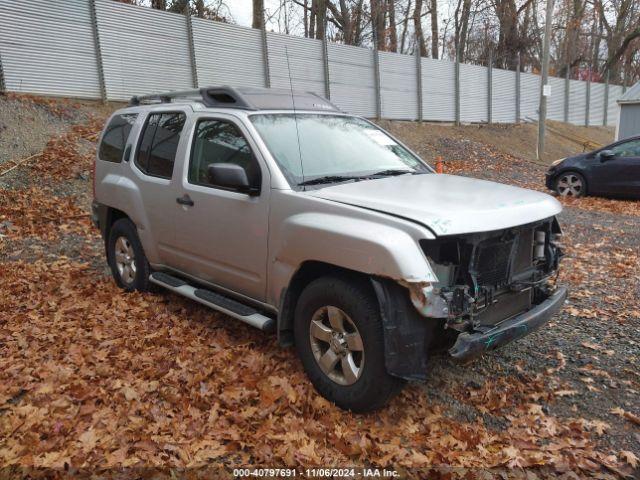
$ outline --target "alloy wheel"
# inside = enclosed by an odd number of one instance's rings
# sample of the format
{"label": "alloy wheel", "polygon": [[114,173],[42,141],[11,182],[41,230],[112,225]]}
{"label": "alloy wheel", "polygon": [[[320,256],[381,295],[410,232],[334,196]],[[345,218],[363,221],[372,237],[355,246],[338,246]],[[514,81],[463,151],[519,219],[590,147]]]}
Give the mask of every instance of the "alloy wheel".
{"label": "alloy wheel", "polygon": [[557,183],[557,189],[558,193],[562,196],[572,196],[577,197],[583,195],[584,186],[582,180],[574,174],[569,173],[561,176]]}
{"label": "alloy wheel", "polygon": [[312,317],[309,335],[313,355],[321,370],[333,381],[341,385],[353,385],[362,375],[364,364],[364,351],[362,338],[353,320],[342,310],[333,306],[326,306],[317,310]]}
{"label": "alloy wheel", "polygon": [[135,279],[137,268],[136,270],[135,256],[133,248],[130,241],[124,236],[117,237],[115,244],[115,264],[122,281],[128,285],[132,284]]}

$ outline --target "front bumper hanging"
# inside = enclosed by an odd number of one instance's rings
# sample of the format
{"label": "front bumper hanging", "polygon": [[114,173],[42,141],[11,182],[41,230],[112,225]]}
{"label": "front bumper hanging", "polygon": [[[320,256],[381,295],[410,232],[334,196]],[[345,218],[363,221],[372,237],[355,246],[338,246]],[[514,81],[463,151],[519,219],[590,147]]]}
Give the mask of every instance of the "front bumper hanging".
{"label": "front bumper hanging", "polygon": [[464,332],[459,335],[454,345],[448,352],[457,360],[467,360],[475,358],[487,351],[499,348],[532,332],[548,322],[553,315],[560,310],[567,296],[567,287],[559,287],[549,298],[527,311],[501,323],[486,331],[472,333]]}

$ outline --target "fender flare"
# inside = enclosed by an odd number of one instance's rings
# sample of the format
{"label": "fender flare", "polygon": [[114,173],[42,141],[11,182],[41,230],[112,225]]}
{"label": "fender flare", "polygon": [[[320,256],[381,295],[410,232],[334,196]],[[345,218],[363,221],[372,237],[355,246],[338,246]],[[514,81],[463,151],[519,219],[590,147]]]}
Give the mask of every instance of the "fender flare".
{"label": "fender flare", "polygon": [[426,318],[420,315],[412,303],[408,290],[392,280],[370,277],[372,286],[379,303],[384,335],[385,364],[388,374],[405,379],[423,381],[427,379],[427,366],[430,348],[438,332],[440,324],[436,319]]}

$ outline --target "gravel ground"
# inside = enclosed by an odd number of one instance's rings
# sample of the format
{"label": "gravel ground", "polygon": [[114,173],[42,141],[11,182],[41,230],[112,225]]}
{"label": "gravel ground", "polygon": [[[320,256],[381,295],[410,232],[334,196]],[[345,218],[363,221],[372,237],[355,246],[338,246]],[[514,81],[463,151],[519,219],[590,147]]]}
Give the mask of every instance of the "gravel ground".
{"label": "gravel ground", "polygon": [[[591,203],[588,209],[578,203],[566,208],[560,217],[568,252],[559,281],[569,286],[571,292],[566,308],[543,329],[467,365],[456,364],[444,353],[432,357],[430,380],[420,387],[433,403],[447,405],[447,415],[462,421],[475,421],[480,417],[487,427],[500,431],[509,425],[514,406],[536,397],[536,405],[546,414],[563,419],[582,418],[599,425],[603,431],[595,438],[604,449],[618,452],[625,450],[640,454],[640,431],[637,426],[612,410],[617,408],[640,416],[640,374],[638,367],[640,344],[640,283],[638,259],[640,248],[640,213],[625,215],[612,213]],[[496,146],[471,140],[428,135],[429,125],[424,125],[424,142],[415,124],[409,124],[411,133],[405,140],[419,151],[465,160],[447,165],[448,171],[543,190],[543,167],[500,151]],[[93,233],[87,236],[73,229],[57,231],[55,241],[34,237],[2,239],[3,229],[10,228],[0,222],[0,252],[7,261],[19,259],[30,262],[40,259],[51,261],[63,258],[88,263],[97,275],[107,275],[101,239]],[[64,122],[56,120],[56,114],[40,112],[40,106],[34,106],[30,114],[42,128],[27,134],[17,126],[11,126],[16,137],[11,145],[5,139],[0,142],[0,160],[41,149],[46,144],[48,135],[60,134]],[[82,171],[73,178],[38,180],[34,184],[49,183],[59,197],[73,197],[86,212],[91,189],[89,177]],[[27,167],[20,168],[14,174],[1,179],[5,188],[23,187],[32,180]],[[637,203],[621,202],[627,211],[640,210]],[[92,146],[81,142],[78,148],[82,155],[89,153]],[[513,386],[515,382],[532,388],[524,393]],[[396,123],[394,127],[402,138],[403,126]],[[80,121],[85,113],[81,112],[71,122]],[[22,109],[10,105],[14,114]],[[555,392],[546,397],[543,391]]]}

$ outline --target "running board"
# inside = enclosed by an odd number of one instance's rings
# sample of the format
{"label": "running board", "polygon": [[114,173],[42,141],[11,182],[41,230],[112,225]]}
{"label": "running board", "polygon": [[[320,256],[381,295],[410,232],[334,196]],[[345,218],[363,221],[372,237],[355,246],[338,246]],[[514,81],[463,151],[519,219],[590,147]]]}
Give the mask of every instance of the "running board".
{"label": "running board", "polygon": [[270,331],[274,330],[275,323],[273,319],[261,314],[254,308],[231,298],[210,290],[194,287],[181,279],[162,272],[153,272],[149,278],[151,282],[202,304],[246,323],[263,331]]}

